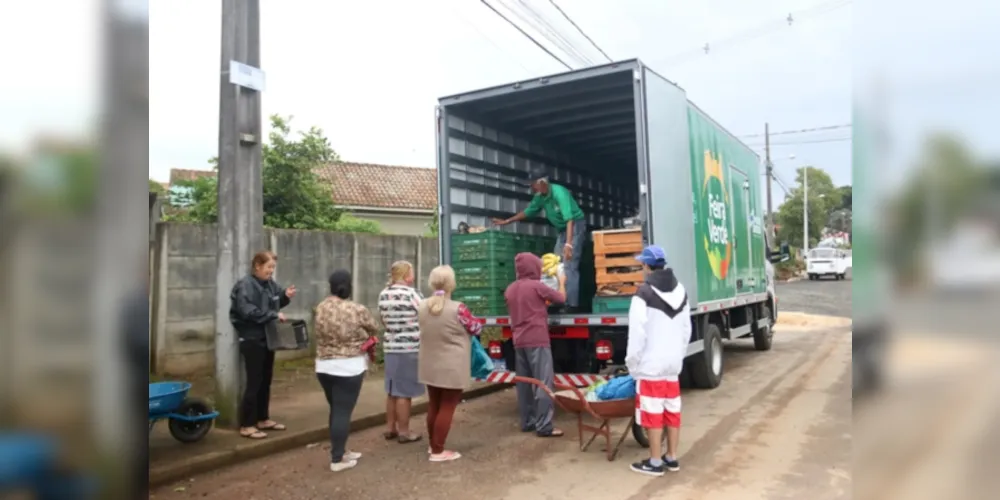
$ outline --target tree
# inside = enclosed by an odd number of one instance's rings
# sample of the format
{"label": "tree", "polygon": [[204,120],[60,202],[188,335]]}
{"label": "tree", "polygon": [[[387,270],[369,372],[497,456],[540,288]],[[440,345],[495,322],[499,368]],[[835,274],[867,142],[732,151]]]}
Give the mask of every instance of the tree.
{"label": "tree", "polygon": [[433,218],[428,226],[428,230],[425,237],[438,238],[439,230],[439,222],[440,218],[439,211],[438,207],[435,207]]}
{"label": "tree", "polygon": [[[270,118],[271,126],[268,141],[262,148],[262,178],[264,221],[266,227],[278,228],[380,233],[378,222],[349,217],[344,217],[333,201],[330,186],[316,174],[316,167],[340,160],[321,130],[315,126],[293,138],[290,126],[291,119],[275,115]],[[171,220],[207,223],[217,222],[217,178],[213,176],[176,183],[181,189],[174,190],[172,204],[188,208],[172,216]],[[213,158],[210,162],[217,168],[217,159]]]}
{"label": "tree", "polygon": [[840,194],[841,198],[840,209],[852,210],[852,185],[845,185],[837,188]]}
{"label": "tree", "polygon": [[842,202],[842,194],[834,185],[830,177],[824,170],[813,167],[798,168],[796,179],[800,187],[793,189],[789,196],[779,208],[777,218],[780,229],[778,236],[780,241],[787,241],[791,246],[802,247],[803,241],[802,235],[804,218],[803,209],[803,191],[802,184],[804,168],[808,168],[808,181],[809,235],[810,243],[820,240],[824,229],[832,211],[840,206]]}
{"label": "tree", "polygon": [[161,197],[167,193],[163,186],[159,183],[149,178],[149,192],[154,193]]}

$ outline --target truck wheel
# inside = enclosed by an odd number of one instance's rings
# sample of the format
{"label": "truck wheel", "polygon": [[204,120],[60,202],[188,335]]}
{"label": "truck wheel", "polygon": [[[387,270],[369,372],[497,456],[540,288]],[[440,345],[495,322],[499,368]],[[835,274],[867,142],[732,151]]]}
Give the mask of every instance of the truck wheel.
{"label": "truck wheel", "polygon": [[689,366],[691,379],[695,387],[703,389],[713,389],[719,386],[722,380],[723,372],[723,350],[721,333],[719,327],[713,323],[709,323],[706,329],[704,337],[704,348],[702,352],[691,356]]}
{"label": "truck wheel", "polygon": [[753,332],[753,337],[755,349],[759,351],[767,351],[771,349],[772,345],[773,334],[770,309],[766,304],[761,307],[761,318],[757,321],[766,321],[766,325],[755,328]]}

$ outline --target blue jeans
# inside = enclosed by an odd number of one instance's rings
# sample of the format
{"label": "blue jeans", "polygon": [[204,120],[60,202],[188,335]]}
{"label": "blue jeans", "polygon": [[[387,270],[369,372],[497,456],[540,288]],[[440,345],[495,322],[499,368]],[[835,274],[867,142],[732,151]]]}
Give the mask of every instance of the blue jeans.
{"label": "blue jeans", "polygon": [[[566,278],[566,290],[567,300],[566,305],[570,307],[579,307],[580,276],[579,267],[581,255],[584,249],[587,233],[587,226],[585,220],[573,221],[573,233],[571,243],[573,252],[571,260],[563,263],[563,267]],[[554,250],[555,255],[563,256],[563,248],[567,240],[566,230],[562,229],[559,233]]]}

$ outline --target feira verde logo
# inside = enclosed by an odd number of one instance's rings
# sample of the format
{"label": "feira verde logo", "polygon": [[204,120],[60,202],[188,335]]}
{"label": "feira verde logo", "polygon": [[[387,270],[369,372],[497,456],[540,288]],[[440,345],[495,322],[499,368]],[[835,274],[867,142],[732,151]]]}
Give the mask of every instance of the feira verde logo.
{"label": "feira verde logo", "polygon": [[725,187],[721,158],[717,158],[707,149],[704,153],[704,168],[705,172],[701,196],[705,217],[701,222],[704,248],[713,274],[717,279],[722,280],[727,277],[732,255],[732,246],[729,233],[729,195]]}

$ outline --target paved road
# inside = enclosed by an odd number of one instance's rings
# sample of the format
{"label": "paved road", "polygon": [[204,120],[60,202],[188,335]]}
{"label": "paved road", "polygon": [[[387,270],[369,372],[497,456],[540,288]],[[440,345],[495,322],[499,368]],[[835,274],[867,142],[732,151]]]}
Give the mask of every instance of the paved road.
{"label": "paved road", "polygon": [[851,317],[852,311],[851,280],[836,281],[832,279],[825,279],[818,281],[812,281],[806,279],[787,283],[777,283],[776,290],[779,300],[778,304],[779,314],[783,311],[793,311],[832,316]]}
{"label": "paved road", "polygon": [[[152,492],[151,498],[162,500],[203,498],[229,500],[360,498],[457,499],[628,499],[667,498],[691,500],[742,499],[850,499],[852,484],[851,470],[850,327],[843,326],[814,329],[783,327],[777,330],[772,352],[755,352],[749,340],[736,341],[727,346],[725,383],[714,391],[685,391],[681,455],[682,471],[653,479],[630,472],[627,464],[643,457],[645,452],[628,437],[616,462],[607,462],[598,442],[587,452],[579,451],[575,438],[575,419],[558,411],[558,424],[568,432],[562,439],[540,439],[517,431],[514,393],[510,390],[461,405],[449,443],[465,455],[455,463],[433,464],[426,461],[426,443],[403,445],[385,443],[378,428],[354,434],[349,446],[365,454],[358,468],[344,473],[330,473],[327,445],[322,444],[280,454],[199,477]],[[623,421],[614,428],[625,431]]]}

